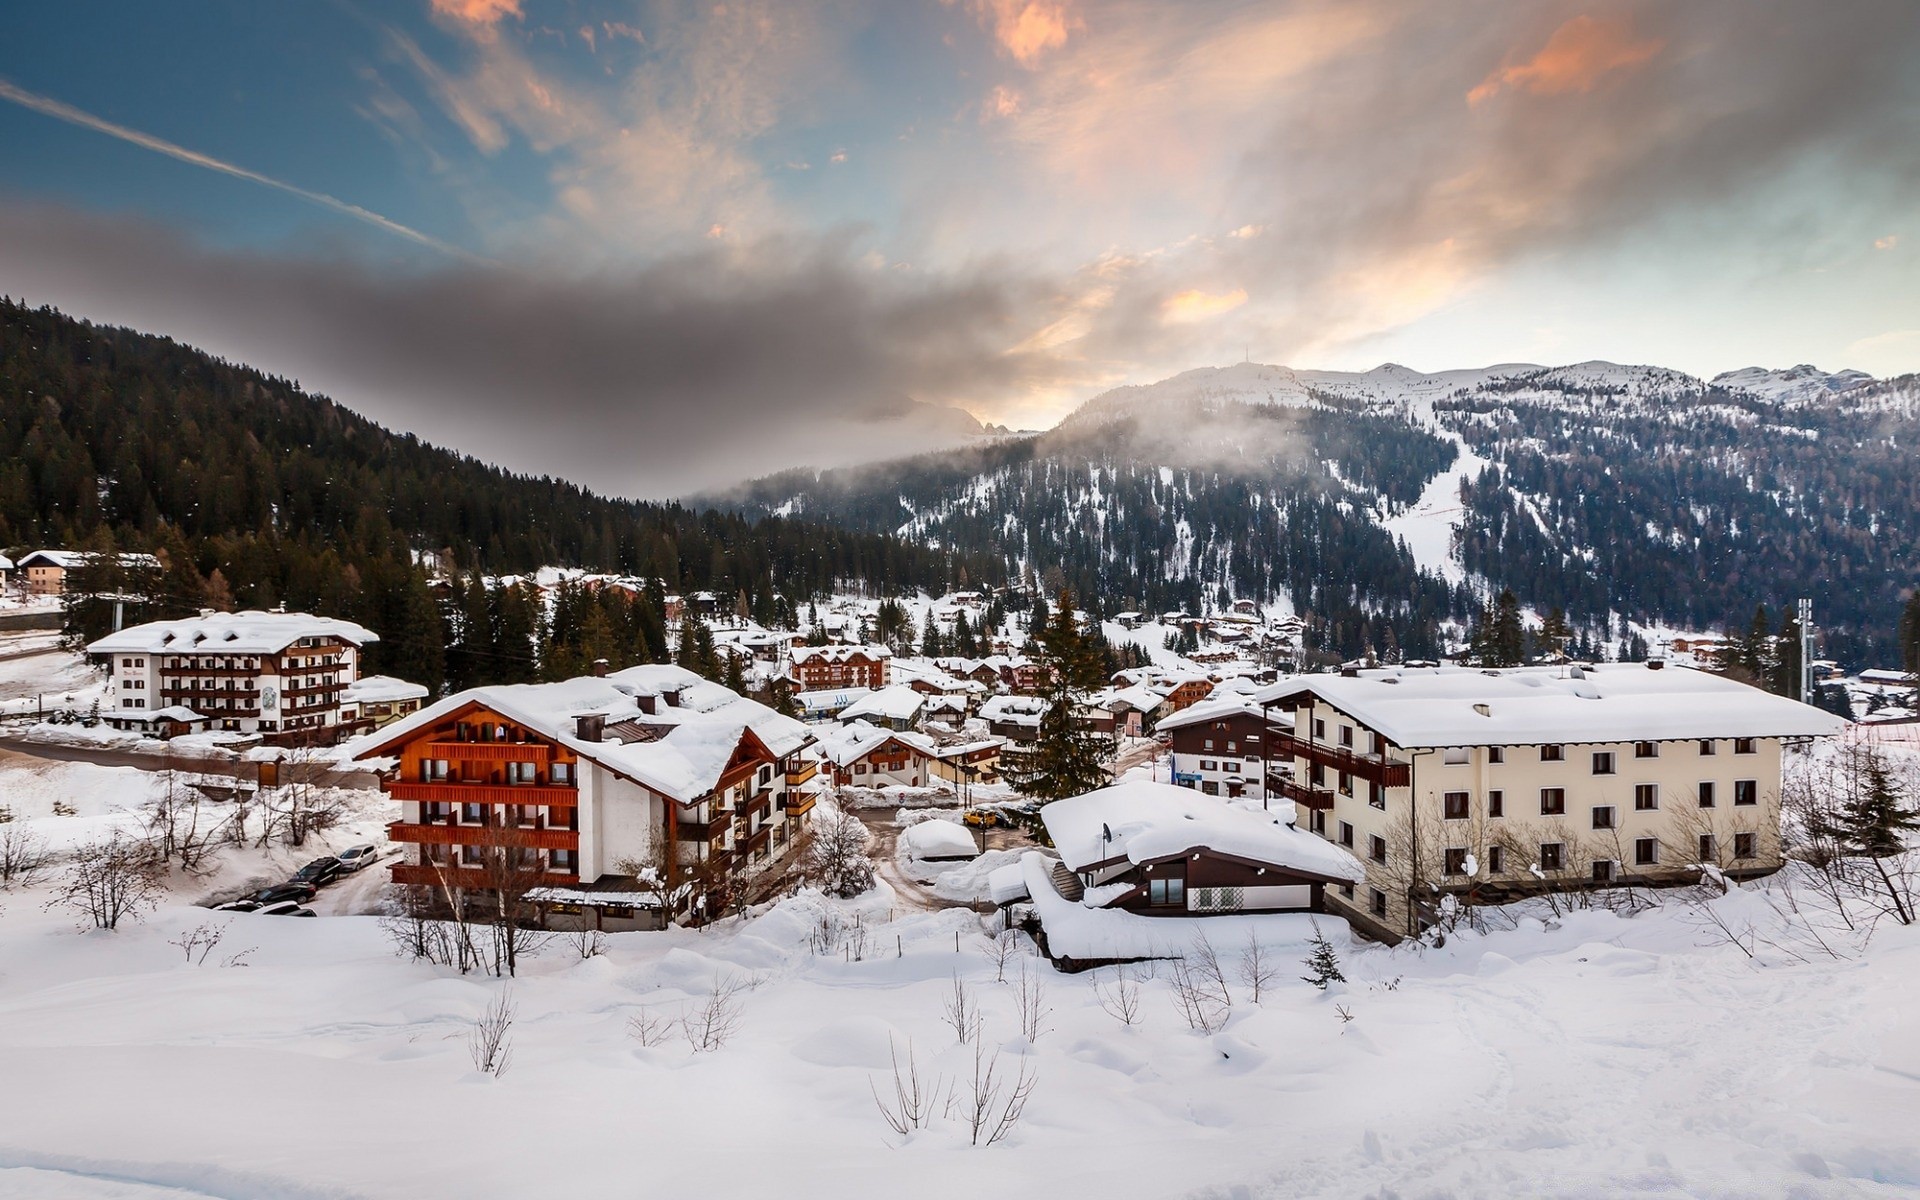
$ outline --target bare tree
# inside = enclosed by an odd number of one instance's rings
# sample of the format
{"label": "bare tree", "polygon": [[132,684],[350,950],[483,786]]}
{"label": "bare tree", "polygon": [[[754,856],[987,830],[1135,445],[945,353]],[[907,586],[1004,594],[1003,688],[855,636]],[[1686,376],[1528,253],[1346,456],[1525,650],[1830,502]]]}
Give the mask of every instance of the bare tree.
{"label": "bare tree", "polygon": [[962,1044],[966,1044],[979,1034],[982,1018],[978,1003],[964,981],[955,973],[952,978],[952,987],[943,999],[942,1010],[943,1020],[955,1030],[958,1041]]}
{"label": "bare tree", "polygon": [[536,954],[551,937],[537,926],[537,906],[528,899],[530,893],[545,883],[545,870],[537,850],[516,844],[512,828],[500,825],[489,825],[484,836],[483,883],[479,890],[488,934],[489,970],[497,976],[516,977],[520,959]]}
{"label": "bare tree", "polygon": [[218,824],[211,815],[203,812],[204,798],[199,788],[181,783],[169,757],[162,771],[162,787],[159,795],[146,806],[145,825],[149,840],[162,860],[177,862],[183,871],[191,875],[204,874],[208,869],[205,861],[216,844],[219,834]]}
{"label": "bare tree", "polygon": [[225,927],[208,922],[204,922],[192,930],[183,931],[179,937],[170,939],[169,943],[181,949],[188,963],[201,964],[224,937]]}
{"label": "bare tree", "polygon": [[1222,1028],[1231,1011],[1231,997],[1217,956],[1204,933],[1197,933],[1190,952],[1173,960],[1171,974],[1175,1005],[1190,1028],[1211,1035]]}
{"label": "bare tree", "polygon": [[994,935],[989,945],[987,953],[996,968],[996,982],[1003,984],[1006,980],[1006,965],[1011,961],[1019,947],[1020,932],[1017,928],[1009,927]]}
{"label": "bare tree", "polygon": [[678,1021],[656,1013],[648,1009],[643,1008],[629,1019],[627,1026],[629,1034],[642,1046],[651,1048],[662,1044],[678,1026]]}
{"label": "bare tree", "polygon": [[1096,977],[1094,984],[1097,999],[1102,1009],[1112,1016],[1124,1026],[1130,1027],[1136,1024],[1139,1016],[1141,990],[1139,982],[1133,978],[1126,965],[1116,966],[1114,978],[1111,984],[1104,984]]}
{"label": "bare tree", "polygon": [[79,910],[96,928],[115,929],[121,920],[156,907],[163,890],[164,869],[145,845],[125,839],[116,831],[109,839],[77,847],[69,873],[55,889],[45,907],[64,906]]}
{"label": "bare tree", "polygon": [[1261,944],[1255,930],[1249,927],[1237,967],[1237,979],[1249,992],[1252,1004],[1259,1004],[1263,993],[1281,974],[1280,966]]}
{"label": "bare tree", "polygon": [[695,1052],[712,1052],[723,1048],[737,1030],[742,1016],[741,992],[746,989],[746,984],[734,977],[717,978],[699,1002],[687,1011],[681,1021],[682,1032]]}
{"label": "bare tree", "polygon": [[9,890],[15,886],[31,886],[51,862],[45,839],[19,824],[10,822],[0,823],[0,891]]}
{"label": "bare tree", "polygon": [[924,1076],[916,1058],[912,1042],[908,1041],[908,1055],[904,1068],[900,1061],[895,1043],[889,1038],[892,1072],[892,1098],[884,1100],[870,1079],[870,1088],[883,1119],[894,1132],[903,1136],[926,1126],[933,1118],[943,1082],[937,1075],[930,1079]]}
{"label": "bare tree", "polygon": [[279,784],[274,789],[261,789],[260,804],[262,819],[258,844],[265,847],[276,839],[293,848],[303,847],[311,836],[335,827],[350,815],[351,810],[347,795],[339,789],[325,786],[321,782],[332,766],[313,745],[291,748],[279,764]]}
{"label": "bare tree", "polygon": [[670,918],[683,908],[690,888],[691,874],[680,860],[679,847],[670,839],[667,820],[662,805],[656,805],[645,856],[621,859],[615,863],[615,870],[634,879],[636,889],[654,900],[660,911]]}
{"label": "bare tree", "polygon": [[476,1021],[469,1037],[470,1055],[476,1070],[498,1077],[504,1074],[510,1065],[512,1049],[508,1034],[513,1024],[516,1010],[508,987],[503,986]]}
{"label": "bare tree", "polygon": [[1046,1023],[1053,1010],[1046,1003],[1046,988],[1044,980],[1038,973],[1029,970],[1027,961],[1022,959],[1016,984],[1015,1001],[1021,1034],[1031,1044],[1050,1028]]}
{"label": "bare tree", "polygon": [[605,937],[600,929],[589,926],[581,927],[564,935],[568,944],[583,961],[603,955],[606,949]]}
{"label": "bare tree", "polygon": [[991,1146],[1005,1139],[1018,1124],[1037,1081],[1037,1074],[1029,1059],[1021,1057],[1016,1077],[1008,1082],[998,1071],[1000,1056],[998,1050],[988,1057],[981,1041],[974,1043],[972,1076],[968,1090],[964,1097],[964,1116],[969,1127],[971,1143],[975,1146]]}

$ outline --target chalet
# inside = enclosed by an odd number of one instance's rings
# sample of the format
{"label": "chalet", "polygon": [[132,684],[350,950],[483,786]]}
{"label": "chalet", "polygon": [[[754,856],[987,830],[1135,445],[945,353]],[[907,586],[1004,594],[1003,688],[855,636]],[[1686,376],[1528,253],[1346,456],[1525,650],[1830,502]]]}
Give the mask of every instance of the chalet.
{"label": "chalet", "polygon": [[894,684],[865,695],[841,711],[836,718],[843,722],[864,721],[895,730],[912,729],[929,699],[924,694],[905,684]]}
{"label": "chalet", "polygon": [[859,645],[852,646],[831,645],[827,646],[792,647],[790,674],[801,691],[813,691],[862,687],[876,690],[887,686],[888,663],[893,654],[887,647]]}
{"label": "chalet", "polygon": [[166,709],[187,709],[217,730],[265,734],[274,740],[333,741],[343,732],[342,705],[346,690],[358,680],[361,648],[379,639],[376,634],[352,622],[300,613],[246,611],[148,623],[117,631],[90,644],[87,652],[107,658],[112,674],[104,716],[115,728],[140,729],[149,726],[148,712]]}
{"label": "chalet", "polygon": [[1150,916],[1182,916],[1250,912],[1323,911],[1327,886],[1354,885],[1365,877],[1363,865],[1348,852],[1294,827],[1291,814],[1248,809],[1186,789],[1156,782],[1133,781],[1045,805],[1040,814],[1061,859],[1053,881],[1064,898],[1095,908],[1119,908]]}
{"label": "chalet", "polygon": [[1362,857],[1367,878],[1328,895],[1329,908],[1375,936],[1395,940],[1432,923],[1443,895],[1501,899],[1544,889],[1694,881],[1705,863],[1736,879],[1763,875],[1781,867],[1780,790],[1784,747],[1843,729],[1841,718],[1720,676],[1656,663],[1484,670],[1458,667],[1386,668],[1292,678],[1257,693],[1270,718],[1291,716],[1292,730],[1264,733],[1267,795],[1292,799],[1313,833]]}
{"label": "chalet", "polygon": [[933,777],[956,786],[999,783],[1000,779],[999,766],[1001,751],[1005,743],[1001,738],[985,738],[949,745],[935,746],[931,768]]}
{"label": "chalet", "polygon": [[1048,706],[1048,702],[1036,697],[1008,695],[989,698],[983,703],[977,715],[987,724],[990,733],[1009,742],[1018,743],[1032,742],[1038,736],[1040,721]]}
{"label": "chalet", "polygon": [[1128,611],[1115,614],[1112,618],[1114,622],[1127,629],[1137,628],[1144,620],[1142,613],[1135,611]]}
{"label": "chalet", "polygon": [[[85,564],[91,556],[88,552],[63,550],[37,550],[22,557],[14,567],[25,576],[25,590],[29,595],[56,596],[64,594],[68,572]],[[158,561],[153,555],[140,553],[123,553],[118,556],[121,565],[127,567],[149,568],[158,567]]]}
{"label": "chalet", "polygon": [[1157,731],[1170,737],[1171,782],[1208,795],[1262,801],[1266,799],[1266,745],[1272,733],[1292,730],[1291,715],[1279,710],[1265,710],[1249,697],[1230,697],[1199,703],[1160,721]]}
{"label": "chalet", "polygon": [[745,875],[789,853],[817,794],[817,762],[808,751],[814,739],[802,724],[677,667],[654,665],[564,682],[477,688],[451,696],[356,742],[354,759],[397,759],[382,785],[401,810],[387,835],[413,849],[392,870],[395,883],[488,891],[500,888],[503,876],[541,888],[632,893],[650,879],[676,919],[716,916]]}
{"label": "chalet", "polygon": [[348,685],[340,695],[340,723],[346,727],[378,728],[418,711],[424,706],[430,692],[425,686],[389,676],[376,675],[361,677]]}
{"label": "chalet", "polygon": [[855,722],[836,729],[820,730],[821,753],[836,786],[874,788],[892,786],[917,787],[929,786],[933,777],[934,746],[931,740],[920,734],[879,727],[866,722]]}

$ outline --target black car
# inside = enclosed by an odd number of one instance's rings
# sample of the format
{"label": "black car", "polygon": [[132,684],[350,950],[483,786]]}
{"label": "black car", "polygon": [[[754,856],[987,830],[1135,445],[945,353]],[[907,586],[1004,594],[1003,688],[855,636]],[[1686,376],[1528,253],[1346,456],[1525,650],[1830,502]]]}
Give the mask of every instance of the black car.
{"label": "black car", "polygon": [[308,881],[290,880],[284,883],[263,889],[255,894],[253,900],[263,907],[286,901],[306,901],[311,899],[317,894],[318,886]]}
{"label": "black car", "polygon": [[291,877],[290,882],[304,882],[313,884],[316,888],[333,882],[349,870],[337,857],[327,856],[309,862]]}

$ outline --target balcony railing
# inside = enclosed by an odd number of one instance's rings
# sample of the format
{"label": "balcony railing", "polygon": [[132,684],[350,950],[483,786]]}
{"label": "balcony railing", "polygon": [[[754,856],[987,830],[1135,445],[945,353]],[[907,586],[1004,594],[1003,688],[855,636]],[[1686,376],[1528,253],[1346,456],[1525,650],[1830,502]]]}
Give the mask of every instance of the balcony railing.
{"label": "balcony railing", "polygon": [[429,757],[453,760],[499,762],[514,761],[548,763],[551,757],[551,747],[544,743],[532,742],[433,741],[428,743],[426,752]]}
{"label": "balcony railing", "polygon": [[1410,782],[1410,765],[1380,756],[1359,754],[1348,748],[1331,746],[1285,733],[1274,734],[1272,745],[1275,753],[1281,757],[1301,757],[1316,765],[1388,787],[1407,787]]}
{"label": "balcony railing", "polygon": [[552,850],[579,850],[579,834],[574,830],[518,826],[491,826],[463,825],[434,822],[411,823],[391,822],[387,828],[390,841],[425,844],[500,846],[513,846]]}
{"label": "balcony railing", "polygon": [[578,805],[577,787],[545,784],[509,784],[471,783],[456,781],[396,781],[385,784],[388,795],[397,800],[406,801],[499,805],[542,805],[552,808],[572,808]]}
{"label": "balcony railing", "polygon": [[1315,787],[1269,775],[1267,782],[1269,791],[1311,809],[1328,810],[1333,807],[1334,793],[1328,789]]}
{"label": "balcony railing", "polygon": [[787,816],[796,817],[804,814],[814,807],[817,797],[812,791],[802,793],[791,793],[783,798],[783,808]]}
{"label": "balcony railing", "polygon": [[[390,867],[393,883],[435,887],[443,886],[486,891],[496,886],[499,880],[484,869],[447,866],[434,867],[402,863]],[[573,887],[579,884],[578,874],[545,872],[534,875],[515,873],[512,880],[515,885],[558,887]]]}
{"label": "balcony railing", "polygon": [[797,786],[805,783],[816,777],[818,773],[818,761],[808,761],[785,773],[785,781],[788,786]]}

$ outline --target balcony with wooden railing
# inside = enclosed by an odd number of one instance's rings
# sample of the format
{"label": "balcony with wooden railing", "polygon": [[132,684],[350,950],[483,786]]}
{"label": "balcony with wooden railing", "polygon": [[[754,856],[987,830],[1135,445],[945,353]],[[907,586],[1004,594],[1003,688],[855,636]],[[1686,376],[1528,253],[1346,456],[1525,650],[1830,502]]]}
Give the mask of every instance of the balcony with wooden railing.
{"label": "balcony with wooden railing", "polygon": [[[481,868],[442,866],[429,866],[401,862],[390,867],[392,882],[405,885],[443,886],[476,890],[489,890],[500,882],[498,877]],[[580,883],[578,874],[545,872],[530,874],[515,872],[512,878],[513,886],[575,887]]]}
{"label": "balcony with wooden railing", "polygon": [[814,807],[817,797],[816,793],[810,792],[790,793],[783,797],[783,807],[785,814],[789,817],[798,817],[804,815]]}
{"label": "balcony with wooden railing", "polygon": [[427,757],[457,761],[512,762],[533,762],[544,765],[551,761],[552,749],[548,744],[539,742],[436,741],[428,742],[425,751]]}
{"label": "balcony with wooden railing", "polygon": [[477,825],[440,822],[415,822],[395,821],[386,826],[390,841],[423,844],[501,846],[512,846],[551,850],[579,850],[579,833],[571,829],[550,827],[514,825]]}
{"label": "balcony with wooden railing", "polygon": [[1269,776],[1267,780],[1268,792],[1312,809],[1329,810],[1333,807],[1335,795],[1330,789],[1315,787],[1275,776]]}
{"label": "balcony with wooden railing", "polygon": [[1276,756],[1283,758],[1305,758],[1309,763],[1388,787],[1404,787],[1410,784],[1411,773],[1409,764],[1395,761],[1376,755],[1361,755],[1349,748],[1332,746],[1286,733],[1278,733],[1273,736],[1271,749]]}
{"label": "balcony with wooden railing", "polygon": [[808,782],[817,776],[819,768],[818,762],[810,760],[802,763],[793,769],[788,770],[785,774],[785,781],[788,787],[798,786]]}
{"label": "balcony with wooden railing", "polygon": [[571,786],[544,784],[501,784],[469,782],[454,780],[414,781],[394,780],[383,784],[391,798],[402,801],[497,805],[538,805],[553,808],[573,808],[578,806],[578,788]]}

